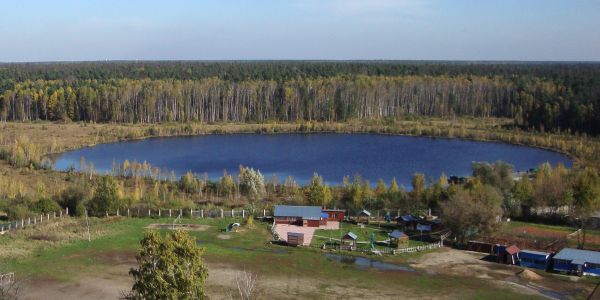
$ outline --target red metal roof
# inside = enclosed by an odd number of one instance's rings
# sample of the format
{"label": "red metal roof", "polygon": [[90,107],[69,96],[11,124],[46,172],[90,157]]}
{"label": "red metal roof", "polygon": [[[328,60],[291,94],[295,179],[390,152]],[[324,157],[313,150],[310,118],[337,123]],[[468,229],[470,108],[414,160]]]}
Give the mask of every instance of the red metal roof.
{"label": "red metal roof", "polygon": [[516,254],[521,251],[520,250],[517,246],[513,245],[512,245],[508,247],[507,247],[505,251],[509,254],[512,255]]}

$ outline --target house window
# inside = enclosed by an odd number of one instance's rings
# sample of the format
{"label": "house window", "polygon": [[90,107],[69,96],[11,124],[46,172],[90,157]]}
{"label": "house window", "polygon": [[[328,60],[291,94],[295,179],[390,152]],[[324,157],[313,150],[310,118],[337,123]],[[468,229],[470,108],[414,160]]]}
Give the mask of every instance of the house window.
{"label": "house window", "polygon": [[600,264],[590,263],[586,264],[588,265],[588,268],[593,269],[600,269]]}

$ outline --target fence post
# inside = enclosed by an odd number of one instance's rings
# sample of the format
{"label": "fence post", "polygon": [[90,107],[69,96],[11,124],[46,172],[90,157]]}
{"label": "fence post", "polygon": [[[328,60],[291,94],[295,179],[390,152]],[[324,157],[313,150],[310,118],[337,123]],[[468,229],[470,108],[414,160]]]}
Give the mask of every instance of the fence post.
{"label": "fence post", "polygon": [[24,225],[25,223],[23,218],[21,221],[21,228],[24,228]]}
{"label": "fence post", "polygon": [[127,208],[127,216],[129,219],[130,215],[130,210],[131,209]]}
{"label": "fence post", "polygon": [[50,215],[48,212],[47,216],[47,220],[50,220]]}
{"label": "fence post", "polygon": [[119,208],[118,210],[117,208],[116,215],[119,216],[120,216]]}
{"label": "fence post", "polygon": [[263,217],[266,217],[266,209],[263,209]]}
{"label": "fence post", "polygon": [[40,218],[40,223],[43,223],[43,215],[41,215]]}
{"label": "fence post", "polygon": [[68,217],[69,213],[69,209],[67,206],[66,210],[66,214]]}
{"label": "fence post", "polygon": [[161,210],[159,207],[158,214],[159,219],[161,216]]}
{"label": "fence post", "polygon": [[234,215],[234,209],[232,209],[231,212],[231,216],[233,219]]}
{"label": "fence post", "polygon": [[151,215],[151,211],[152,210],[148,209],[148,217],[152,216]]}
{"label": "fence post", "polygon": [[31,217],[29,217],[28,220],[28,225],[31,225]]}
{"label": "fence post", "polygon": [[221,218],[224,218],[224,211],[225,210],[221,209]]}
{"label": "fence post", "polygon": [[245,218],[245,210],[242,210],[242,217]]}
{"label": "fence post", "polygon": [[183,217],[182,213],[182,209],[180,209],[179,217]]}
{"label": "fence post", "polygon": [[169,217],[172,217],[172,211],[173,210],[169,209]]}
{"label": "fence post", "polygon": [[107,210],[106,213],[106,217],[110,216],[109,215]]}
{"label": "fence post", "polygon": [[191,207],[190,209],[190,218],[194,217],[193,216],[193,211]]}
{"label": "fence post", "polygon": [[59,211],[60,213],[59,212],[60,216],[58,217],[62,218],[62,210]]}
{"label": "fence post", "polygon": [[205,210],[201,209],[201,218],[204,218],[204,211]]}
{"label": "fence post", "polygon": [[0,228],[0,234],[4,234],[4,227],[3,224]]}

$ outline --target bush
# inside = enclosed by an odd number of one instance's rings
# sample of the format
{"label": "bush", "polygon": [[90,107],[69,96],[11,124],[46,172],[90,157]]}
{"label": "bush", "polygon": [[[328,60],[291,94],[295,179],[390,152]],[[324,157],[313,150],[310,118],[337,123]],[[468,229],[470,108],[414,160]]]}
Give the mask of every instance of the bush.
{"label": "bush", "polygon": [[27,206],[23,204],[17,204],[15,205],[11,205],[6,208],[6,212],[9,220],[17,220],[24,219],[32,215],[32,214]]}
{"label": "bush", "polygon": [[43,213],[45,214],[59,211],[61,208],[59,204],[55,201],[49,198],[42,198],[37,201],[30,204],[30,207],[31,211],[38,213]]}

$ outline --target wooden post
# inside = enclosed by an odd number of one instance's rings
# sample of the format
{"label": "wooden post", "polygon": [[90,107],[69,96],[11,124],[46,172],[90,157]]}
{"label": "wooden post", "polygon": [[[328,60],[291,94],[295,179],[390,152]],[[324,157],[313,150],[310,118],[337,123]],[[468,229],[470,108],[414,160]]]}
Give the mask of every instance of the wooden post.
{"label": "wooden post", "polygon": [[205,210],[201,209],[201,218],[204,218],[204,211]]}
{"label": "wooden post", "polygon": [[183,217],[182,213],[182,209],[180,209],[180,211],[179,216],[182,217]]}
{"label": "wooden post", "polygon": [[190,209],[190,218],[194,217],[193,216],[193,211],[191,207]]}
{"label": "wooden post", "polygon": [[69,209],[67,206],[65,214],[68,216],[69,214]]}
{"label": "wooden post", "polygon": [[148,209],[148,217],[152,216],[151,215],[151,211],[152,210]]}
{"label": "wooden post", "polygon": [[117,208],[116,215],[119,216],[120,216],[119,208],[118,210]]}
{"label": "wooden post", "polygon": [[41,215],[40,218],[40,223],[43,223],[43,215]]}
{"label": "wooden post", "polygon": [[233,219],[234,215],[234,209],[232,209],[231,212],[231,216]]}
{"label": "wooden post", "polygon": [[221,218],[224,218],[224,212],[222,208],[221,211]]}
{"label": "wooden post", "polygon": [[266,217],[266,209],[263,209],[263,217]]}
{"label": "wooden post", "polygon": [[245,218],[245,210],[242,210],[242,217]]}
{"label": "wooden post", "polygon": [[172,211],[173,210],[169,209],[169,217],[172,217]]}
{"label": "wooden post", "polygon": [[50,220],[50,215],[48,212],[47,216],[47,220]]}
{"label": "wooden post", "polygon": [[62,218],[62,210],[60,210],[60,216],[58,217]]}
{"label": "wooden post", "polygon": [[127,217],[130,217],[130,210],[131,209],[127,208]]}
{"label": "wooden post", "polygon": [[31,225],[31,217],[29,217],[28,220],[28,225]]}
{"label": "wooden post", "polygon": [[23,218],[21,221],[21,228],[24,228],[25,223]]}
{"label": "wooden post", "polygon": [[110,216],[109,215],[107,210],[106,213],[106,217]]}
{"label": "wooden post", "polygon": [[158,214],[159,219],[161,216],[161,210],[159,207]]}

